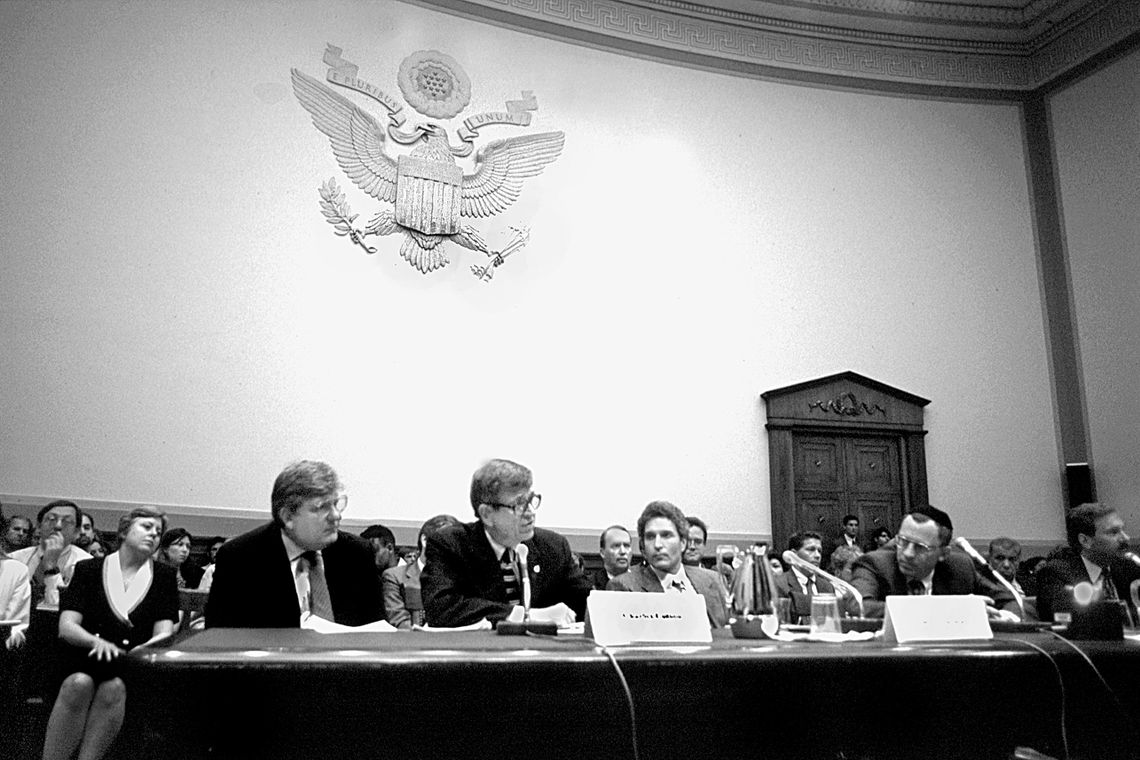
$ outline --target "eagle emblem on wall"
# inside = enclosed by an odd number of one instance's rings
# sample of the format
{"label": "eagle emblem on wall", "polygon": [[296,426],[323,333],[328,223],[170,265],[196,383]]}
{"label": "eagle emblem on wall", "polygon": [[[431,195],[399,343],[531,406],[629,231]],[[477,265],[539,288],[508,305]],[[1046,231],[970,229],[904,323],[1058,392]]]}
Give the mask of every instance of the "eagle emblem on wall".
{"label": "eagle emblem on wall", "polygon": [[[491,250],[473,222],[501,213],[519,198],[525,180],[538,174],[561,154],[565,138],[563,131],[528,134],[493,140],[474,151],[479,129],[492,124],[527,126],[537,105],[532,93],[525,92],[521,101],[508,101],[506,111],[483,113],[466,119],[453,145],[446,128],[432,120],[408,128],[400,101],[356,76],[357,67],[340,57],[341,49],[329,45],[324,60],[330,65],[327,80],[371,97],[388,110],[387,124],[324,82],[292,68],[292,82],[295,95],[321,133],[327,136],[339,166],[356,187],[387,206],[378,211],[362,230],[354,226],[355,217],[333,178],[320,188],[322,212],[338,233],[373,254],[376,250],[365,243],[367,236],[403,235],[400,255],[421,273],[428,274],[448,264],[448,242],[490,256],[488,264],[471,268],[481,280],[490,280],[495,269],[527,243],[529,231],[512,226],[513,236],[501,250]],[[438,119],[454,117],[470,102],[470,82],[455,60],[437,51],[420,51],[403,60],[398,81],[405,98],[416,112]],[[466,173],[456,160],[474,153],[474,171]],[[388,151],[393,144],[411,148],[410,152],[394,156]]]}

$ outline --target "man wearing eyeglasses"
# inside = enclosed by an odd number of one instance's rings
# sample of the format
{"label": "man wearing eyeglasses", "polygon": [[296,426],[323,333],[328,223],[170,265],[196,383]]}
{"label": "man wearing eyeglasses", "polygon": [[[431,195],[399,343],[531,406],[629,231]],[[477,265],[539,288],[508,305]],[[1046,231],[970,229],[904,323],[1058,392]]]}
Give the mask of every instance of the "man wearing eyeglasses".
{"label": "man wearing eyeglasses", "polygon": [[369,543],[338,528],[349,499],[336,472],[325,462],[305,460],[288,465],[276,478],[271,495],[272,521],[223,544],[217,552],[214,575],[205,612],[207,627],[299,628],[302,618],[313,615],[345,625],[356,626],[384,619],[382,588]]}
{"label": "man wearing eyeglasses", "polygon": [[453,627],[474,624],[485,619],[496,625],[501,620],[522,621],[528,596],[530,621],[552,621],[561,626],[573,623],[583,613],[591,584],[572,563],[570,546],[564,536],[535,526],[536,513],[543,500],[534,490],[531,470],[510,460],[492,459],[477,470],[472,477],[470,499],[477,521],[449,527],[428,537],[421,585],[427,624],[437,627]]}
{"label": "man wearing eyeglasses", "polygon": [[949,551],[954,529],[949,515],[943,511],[928,505],[917,509],[904,517],[896,537],[897,546],[866,553],[854,563],[852,583],[863,595],[865,614],[869,617],[883,617],[886,596],[897,595],[960,595],[973,594],[989,597],[995,604],[986,608],[991,617],[1017,619],[1017,602],[1007,590],[990,582],[976,572],[972,560],[963,553]]}
{"label": "man wearing eyeglasses", "polygon": [[37,515],[39,539],[38,544],[13,552],[10,557],[26,564],[31,578],[33,606],[58,607],[60,590],[69,583],[74,567],[79,561],[92,558],[90,554],[73,543],[78,534],[81,515],[79,508],[74,502],[66,500],[55,500],[45,505]]}

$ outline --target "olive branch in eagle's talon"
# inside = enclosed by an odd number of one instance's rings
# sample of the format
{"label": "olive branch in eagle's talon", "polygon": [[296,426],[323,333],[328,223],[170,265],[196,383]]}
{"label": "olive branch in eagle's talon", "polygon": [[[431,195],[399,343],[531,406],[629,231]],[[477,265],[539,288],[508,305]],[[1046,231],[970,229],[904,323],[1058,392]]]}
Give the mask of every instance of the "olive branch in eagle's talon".
{"label": "olive branch in eagle's talon", "polygon": [[320,204],[322,212],[328,222],[334,226],[335,235],[346,236],[355,244],[360,245],[368,254],[375,254],[377,249],[366,244],[364,240],[367,233],[359,231],[352,226],[358,215],[352,214],[343,192],[341,192],[334,178],[330,178],[328,182],[322,184],[319,191],[321,198]]}
{"label": "olive branch in eagle's talon", "polygon": [[509,227],[515,234],[501,252],[488,251],[487,254],[492,257],[487,266],[471,266],[472,271],[481,281],[488,282],[492,280],[495,269],[503,264],[507,258],[523,248],[529,240],[530,233],[528,228]]}

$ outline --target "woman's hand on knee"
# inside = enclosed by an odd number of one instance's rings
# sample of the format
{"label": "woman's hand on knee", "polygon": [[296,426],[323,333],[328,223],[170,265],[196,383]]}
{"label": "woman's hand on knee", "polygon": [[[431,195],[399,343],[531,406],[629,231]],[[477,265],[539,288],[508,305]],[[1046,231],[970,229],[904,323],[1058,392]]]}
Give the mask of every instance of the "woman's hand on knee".
{"label": "woman's hand on knee", "polygon": [[122,649],[114,644],[101,638],[96,638],[88,655],[88,656],[100,661],[111,661],[119,656],[123,653]]}

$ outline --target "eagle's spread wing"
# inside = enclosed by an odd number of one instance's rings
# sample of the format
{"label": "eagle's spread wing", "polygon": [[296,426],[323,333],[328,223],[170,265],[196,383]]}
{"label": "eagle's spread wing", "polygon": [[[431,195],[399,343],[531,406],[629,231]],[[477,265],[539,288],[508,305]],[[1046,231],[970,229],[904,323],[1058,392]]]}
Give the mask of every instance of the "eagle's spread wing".
{"label": "eagle's spread wing", "polygon": [[460,214],[467,217],[489,217],[505,209],[517,199],[520,193],[523,179],[537,175],[561,153],[565,140],[564,132],[550,132],[493,141],[476,153],[476,173],[464,176]]}
{"label": "eagle's spread wing", "polygon": [[396,197],[397,165],[383,150],[384,131],[376,119],[352,102],[319,81],[293,68],[292,79],[295,94],[302,105],[312,116],[314,125],[329,138],[339,164],[349,178],[365,192],[381,201],[394,202]]}

